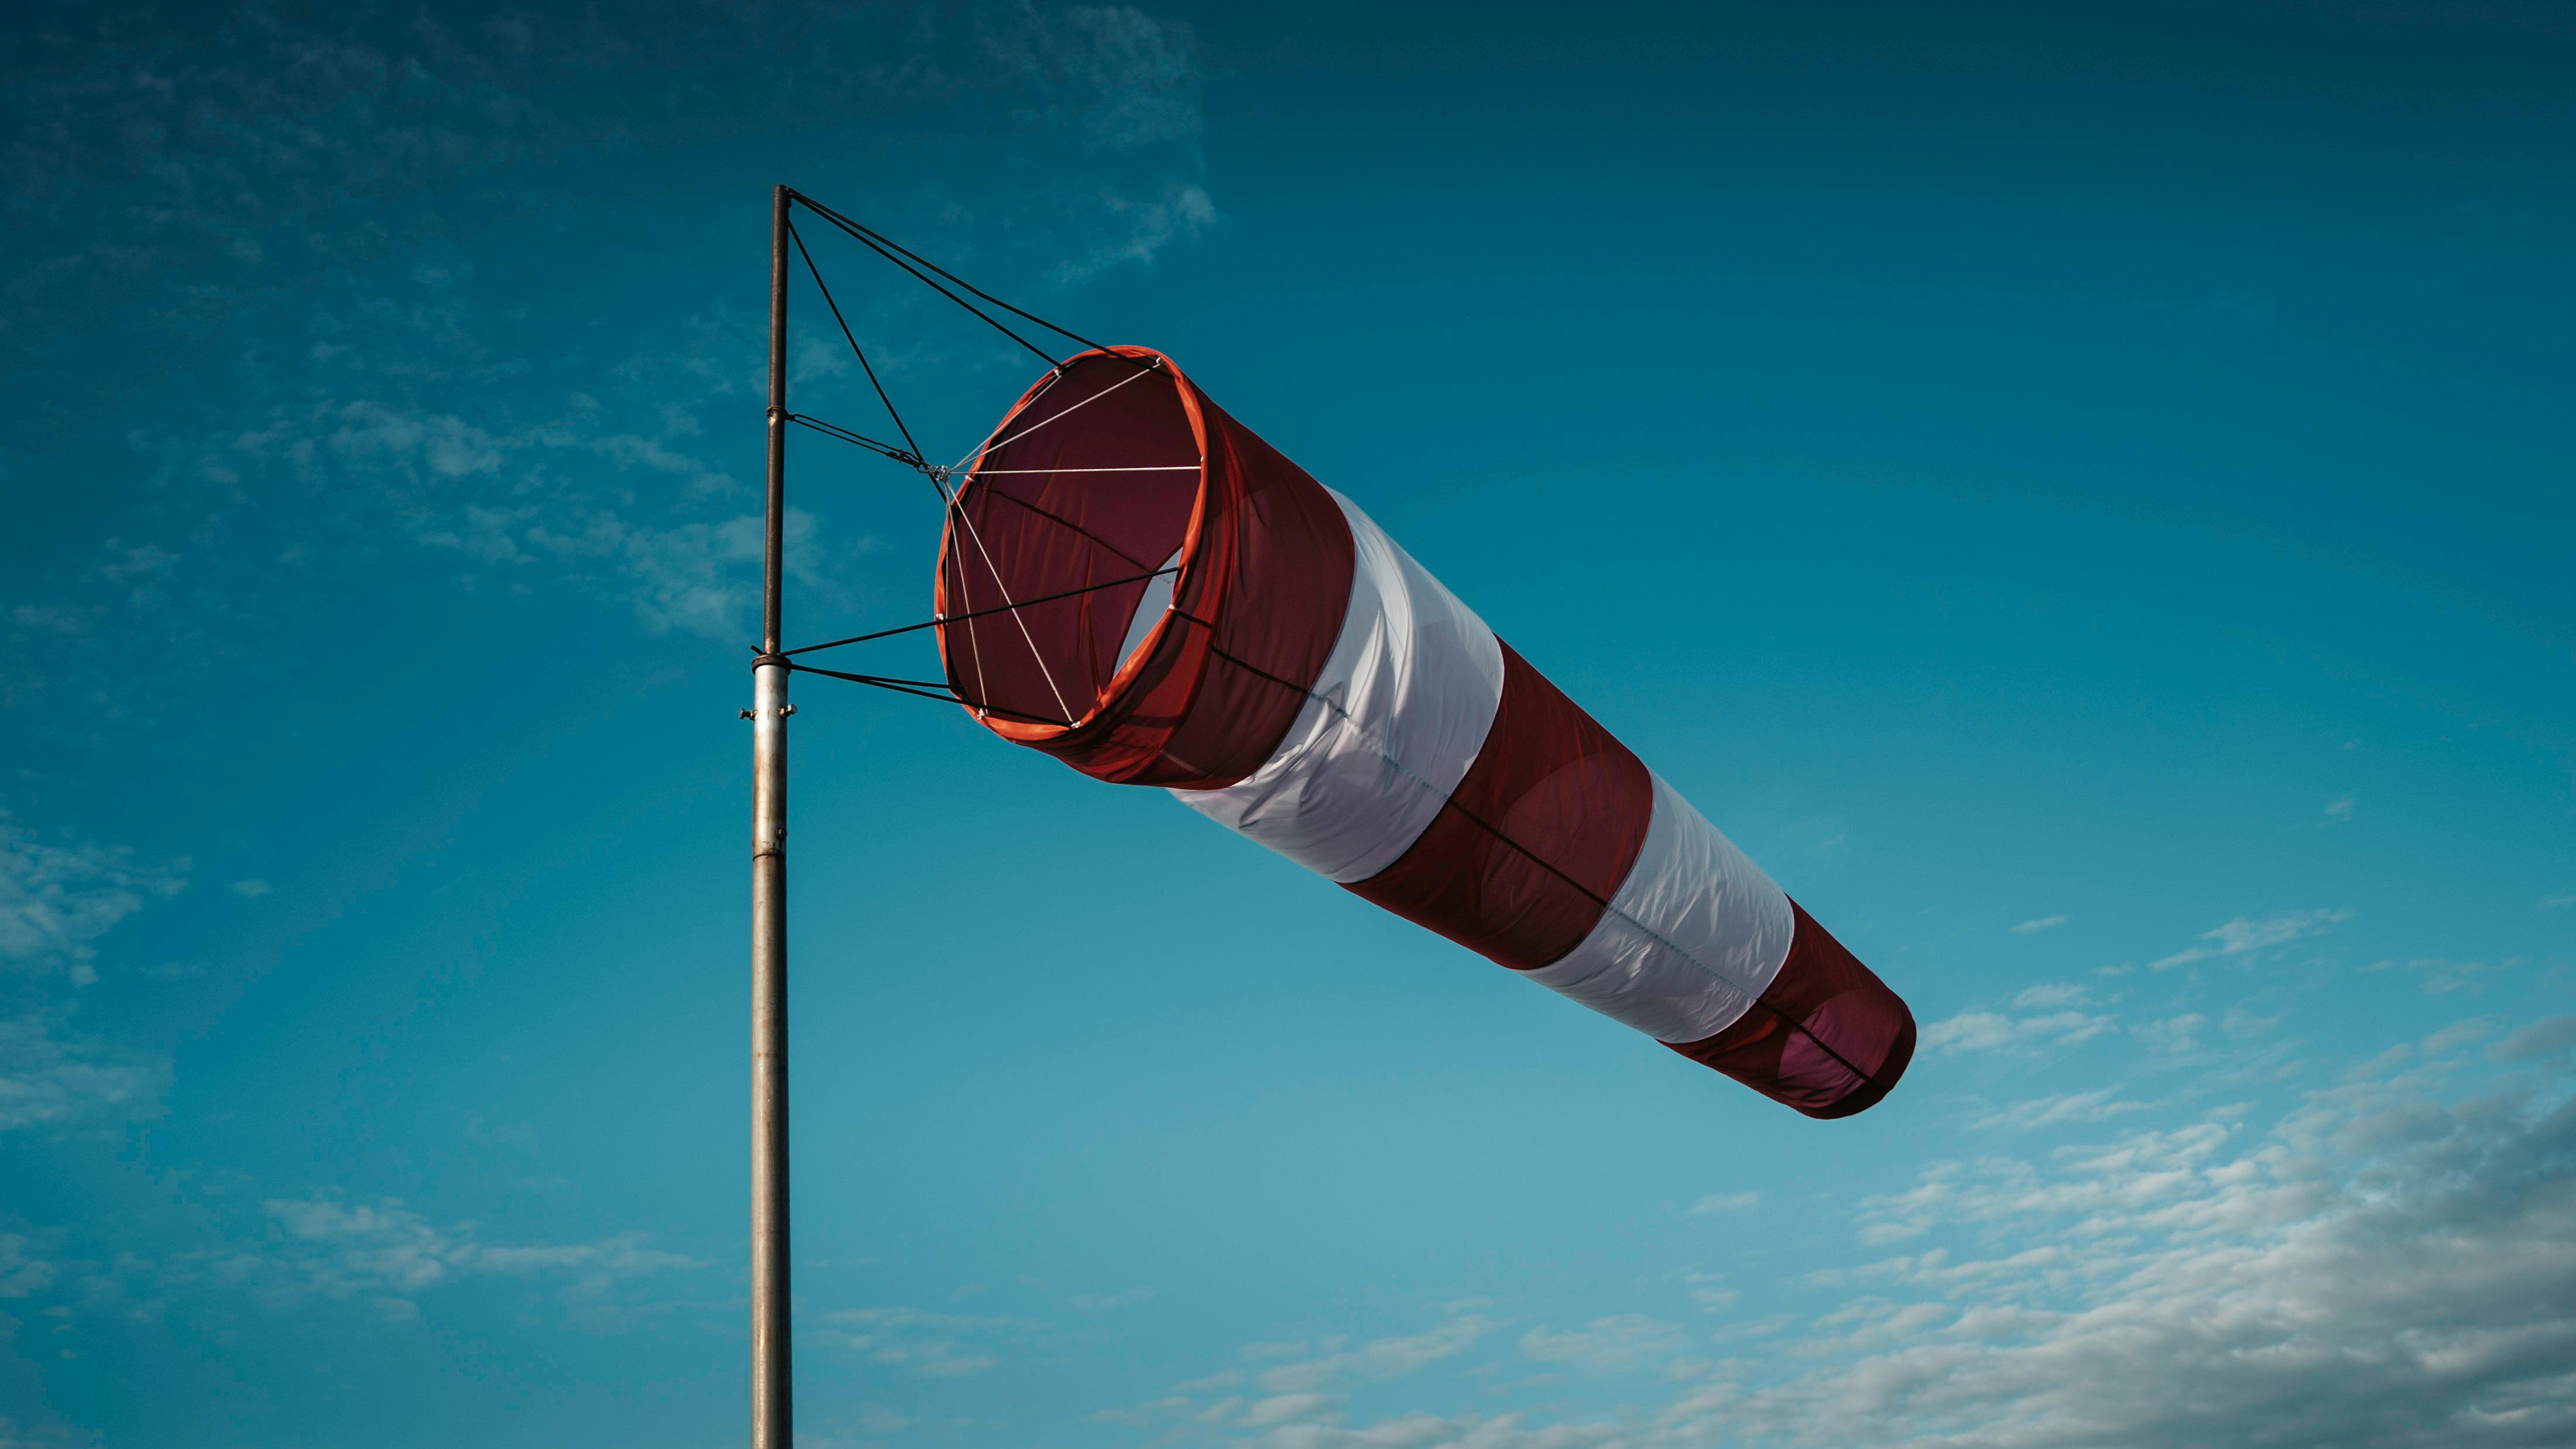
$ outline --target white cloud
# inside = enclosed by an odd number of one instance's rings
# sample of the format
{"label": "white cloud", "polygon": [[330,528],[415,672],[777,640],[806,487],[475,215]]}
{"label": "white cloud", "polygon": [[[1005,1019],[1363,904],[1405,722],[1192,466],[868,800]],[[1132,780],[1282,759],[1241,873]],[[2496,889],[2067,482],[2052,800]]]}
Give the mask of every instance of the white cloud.
{"label": "white cloud", "polygon": [[366,1203],[321,1199],[269,1199],[261,1205],[273,1230],[255,1247],[202,1252],[170,1264],[163,1274],[171,1281],[240,1285],[271,1308],[296,1308],[318,1300],[362,1304],[390,1321],[415,1319],[421,1295],[470,1279],[542,1277],[563,1280],[562,1294],[578,1318],[610,1322],[622,1311],[611,1292],[626,1281],[702,1265],[691,1258],[651,1248],[648,1234],[630,1232],[587,1243],[513,1244],[488,1242],[471,1221],[441,1225],[392,1198]]}
{"label": "white cloud", "polygon": [[2374,962],[2362,969],[2373,972],[2400,969],[2415,975],[2422,990],[2434,996],[2462,992],[2482,994],[2490,978],[2521,963],[2518,957],[2492,963],[2482,961],[2427,957],[2419,957],[2403,961],[2385,960]]}
{"label": "white cloud", "polygon": [[1261,1387],[1275,1394],[1315,1391],[1349,1383],[1382,1381],[1406,1377],[1435,1362],[1464,1353],[1500,1325],[1480,1313],[1458,1313],[1424,1334],[1379,1338],[1352,1348],[1326,1344],[1327,1352],[1263,1370],[1257,1377]]}
{"label": "white cloud", "polygon": [[103,547],[100,559],[94,566],[98,575],[113,585],[123,586],[169,574],[179,559],[179,554],[157,544],[149,543],[127,546],[120,539],[110,538]]}
{"label": "white cloud", "polygon": [[2200,960],[2255,951],[2316,935],[2351,917],[2348,910],[2332,909],[2287,913],[2258,920],[2237,918],[2201,935],[2198,939],[2213,943],[2207,946],[2195,946],[2153,962],[2152,967],[2160,970]]}
{"label": "white cloud", "polygon": [[1703,1197],[1694,1202],[1688,1211],[1694,1215],[1745,1210],[1754,1206],[1761,1200],[1758,1191],[1746,1190],[1725,1194],[1714,1194]]}
{"label": "white cloud", "polygon": [[59,1022],[34,1014],[0,1020],[0,1131],[76,1122],[116,1108],[130,1108],[156,1102],[169,1081],[167,1065],[64,1030]]}
{"label": "white cloud", "polygon": [[1335,1406],[1338,1401],[1331,1395],[1318,1392],[1272,1395],[1253,1402],[1244,1408],[1238,1422],[1248,1427],[1264,1427],[1294,1422],[1312,1417]]}
{"label": "white cloud", "polygon": [[236,894],[246,899],[256,899],[270,893],[272,888],[268,881],[256,877],[231,882],[227,888]]}
{"label": "white cloud", "polygon": [[1633,1370],[1670,1355],[1683,1342],[1680,1326],[1633,1313],[1595,1318],[1578,1329],[1556,1330],[1542,1325],[1529,1329],[1518,1342],[1522,1355],[1538,1362],[1572,1365],[1596,1372],[1619,1372]]}
{"label": "white cloud", "polygon": [[168,1079],[167,1064],[69,1029],[73,1008],[60,986],[45,983],[47,977],[78,990],[99,981],[97,941],[155,899],[173,896],[185,887],[189,864],[184,858],[161,866],[139,863],[133,851],[66,836],[44,837],[0,808],[0,964],[39,978],[31,991],[53,1003],[0,1019],[0,1131],[41,1126],[67,1126],[117,1108],[131,1109],[156,1101]]}
{"label": "white cloud", "polygon": [[2278,1025],[2283,1018],[2282,1013],[2267,1017],[2258,1016],[2242,1006],[2229,1006],[2222,1015],[2221,1029],[2228,1037],[2242,1039],[2263,1035]]}
{"label": "white cloud", "polygon": [[92,621],[88,611],[67,605],[56,604],[42,605],[21,603],[11,607],[10,618],[12,624],[21,631],[77,636],[87,633]]}
{"label": "white cloud", "polygon": [[2110,1017],[2070,1010],[2017,1017],[1990,1011],[1971,1011],[1925,1026],[1920,1034],[1923,1047],[1934,1052],[2009,1051],[2080,1043],[2113,1029]]}
{"label": "white cloud", "polygon": [[184,888],[190,863],[183,859],[159,866],[138,864],[132,850],[69,839],[45,839],[0,808],[0,962],[26,963],[39,969],[68,968],[95,958],[95,941],[156,897],[169,897]]}
{"label": "white cloud", "polygon": [[2069,919],[2066,915],[2060,914],[2026,920],[2011,927],[2012,933],[2027,935],[2045,931],[2064,925]]}
{"label": "white cloud", "polygon": [[[31,1241],[23,1234],[0,1233],[0,1299],[24,1298],[43,1291],[53,1283],[57,1270],[52,1262],[30,1255]],[[9,1442],[0,1438],[0,1446]]]}
{"label": "white cloud", "polygon": [[2537,905],[2536,909],[2546,911],[2576,905],[2576,893],[2564,893],[2543,898]]}
{"label": "white cloud", "polygon": [[2507,1093],[2446,1106],[2425,1099],[2428,1083],[2372,1082],[2314,1097],[2267,1138],[2225,1152],[2225,1130],[2139,1135],[2051,1171],[2005,1167],[1955,1198],[1957,1219],[1989,1222],[2018,1245],[2025,1267],[1993,1266],[1976,1285],[1943,1293],[1944,1323],[1907,1343],[1747,1397],[1741,1425],[1801,1442],[1945,1443],[2003,1446],[2164,1446],[2213,1441],[2401,1445],[2533,1444],[2563,1440],[2576,1426],[2576,1384],[2564,1375],[2576,1334],[2576,1190],[2562,1164],[2575,1124],[2564,1101]]}
{"label": "white cloud", "polygon": [[[1265,1342],[1242,1345],[1236,1356],[1249,1362],[1273,1364],[1251,1375],[1260,1395],[1225,1392],[1244,1385],[1244,1375],[1235,1369],[1180,1385],[1173,1394],[1131,1408],[1107,1411],[1094,1417],[1107,1422],[1164,1426],[1202,1437],[1208,1425],[1261,1431],[1254,1441],[1280,1449],[1327,1445],[1402,1445],[1432,1442],[1414,1437],[1430,1419],[1417,1415],[1402,1429],[1345,1430],[1338,1423],[1348,1391],[1357,1386],[1408,1379],[1435,1365],[1464,1356],[1501,1326],[1470,1304],[1452,1304],[1446,1318],[1425,1333],[1385,1337],[1354,1345],[1337,1336],[1314,1342]],[[1521,1339],[1522,1354],[1549,1362],[1610,1369],[1629,1350],[1621,1345],[1666,1342],[1679,1332],[1646,1320],[1613,1316],[1562,1334],[1539,1328]]]}
{"label": "white cloud", "polygon": [[2012,1007],[2017,1010],[2026,1010],[2080,1006],[2089,1002],[2089,988],[2079,984],[2044,984],[2025,989],[2013,998]]}
{"label": "white cloud", "polygon": [[[590,399],[574,398],[556,413],[499,433],[444,415],[369,399],[280,410],[229,441],[230,455],[239,465],[363,499],[392,516],[391,530],[434,555],[448,555],[477,587],[538,576],[577,592],[628,605],[651,631],[677,628],[728,641],[742,635],[756,611],[764,524],[756,512],[721,512],[715,505],[758,501],[749,484],[697,457],[694,420],[669,421],[658,435],[602,430]],[[790,578],[808,589],[829,584],[814,514],[791,506],[785,527]]]}
{"label": "white cloud", "polygon": [[1213,1374],[1174,1385],[1174,1392],[1183,1395],[1240,1387],[1247,1378],[1241,1369],[1228,1369]]}
{"label": "white cloud", "polygon": [[2515,1063],[2545,1060],[2576,1049],[2576,1015],[2558,1015],[2519,1027],[2489,1049],[2488,1056],[2499,1062]]}
{"label": "white cloud", "polygon": [[[1306,1405],[1292,1435],[1248,1424],[1235,1442],[1277,1449],[1471,1445],[1481,1449],[1714,1449],[1718,1446],[1940,1446],[1944,1449],[2191,1449],[2202,1444],[2365,1445],[2375,1449],[2514,1449],[2576,1441],[2576,1127],[2566,1072],[2451,1087],[2452,1065],[2367,1073],[2307,1097],[2259,1131],[2233,1110],[2044,1157],[1939,1165],[1868,1212],[1914,1236],[1942,1231],[1949,1243],[1811,1277],[1814,1285],[1851,1294],[1750,1354],[1689,1368],[1667,1395],[1608,1416],[1459,1407],[1444,1413],[1427,1385],[1391,1417],[1355,1419]],[[1570,1363],[1598,1351],[1614,1366],[1652,1362],[1662,1341],[1652,1320],[1609,1318],[1579,1330],[1525,1333],[1522,1353]],[[2576,1028],[2534,1022],[2531,1052],[2576,1048]],[[1483,1394],[1485,1367],[1468,1365],[1456,1393]],[[1185,1396],[1164,1410],[1175,1421],[1197,1408]]]}
{"label": "white cloud", "polygon": [[2355,801],[2350,797],[2342,797],[2328,803],[2322,811],[2329,820],[2348,821],[2353,818]]}
{"label": "white cloud", "polygon": [[1729,1285],[1727,1274],[1692,1270],[1679,1275],[1678,1280],[1686,1286],[1687,1294],[1694,1307],[1711,1314],[1724,1309],[1741,1300],[1741,1290]]}
{"label": "white cloud", "polygon": [[1009,1315],[958,1315],[901,1306],[884,1306],[835,1311],[822,1315],[822,1341],[880,1363],[898,1366],[925,1377],[948,1378],[977,1374],[1000,1364],[1003,1348],[1045,1325]]}
{"label": "white cloud", "polygon": [[2207,1018],[2199,1013],[2186,1013],[2161,1020],[2134,1024],[2129,1029],[2149,1050],[2169,1054],[2187,1053],[2196,1048],[2199,1033],[2208,1025]]}
{"label": "white cloud", "polygon": [[2106,1088],[2087,1092],[2058,1094],[2020,1102],[1973,1120],[1970,1125],[1973,1130],[2028,1130],[2064,1124],[2085,1124],[2146,1110],[2149,1104],[2119,1098],[2115,1089]]}
{"label": "white cloud", "polygon": [[2491,1034],[2496,1023],[2485,1018],[2473,1018],[2443,1026],[2425,1037],[2416,1045],[2419,1051],[2429,1056],[2438,1056]]}
{"label": "white cloud", "polygon": [[1090,1314],[1104,1313],[1150,1301],[1157,1296],[1153,1288],[1139,1286],[1111,1293],[1072,1296],[1057,1300],[1058,1306],[1066,1311]]}
{"label": "white cloud", "polygon": [[1079,257],[1066,259],[1054,273],[1059,283],[1075,283],[1122,264],[1147,262],[1177,242],[1192,241],[1218,221],[1217,210],[1207,192],[1197,185],[1175,184],[1157,198],[1116,201],[1114,212],[1124,224],[1123,233],[1096,244]]}

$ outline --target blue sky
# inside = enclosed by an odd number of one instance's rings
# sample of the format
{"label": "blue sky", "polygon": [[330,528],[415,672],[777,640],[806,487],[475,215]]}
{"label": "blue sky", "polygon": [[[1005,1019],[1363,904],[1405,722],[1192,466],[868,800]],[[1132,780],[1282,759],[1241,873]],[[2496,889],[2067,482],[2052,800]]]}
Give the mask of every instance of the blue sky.
{"label": "blue sky", "polygon": [[[1926,1047],[1890,1101],[1846,1123],[1802,1120],[1189,816],[994,742],[953,710],[806,680],[794,748],[799,1430],[811,1444],[1685,1449],[1735,1445],[2542,1445],[2576,1439],[2576,674],[2570,501],[2576,31],[2549,5],[1754,8],[815,6],[121,8],[46,3],[11,14],[0,368],[0,1445],[725,1444],[744,1423],[746,672],[755,582],[767,186],[786,180],[1088,334],[1166,348],[1232,413],[1350,496],[1707,813],[1915,1004]],[[902,471],[798,438],[790,634],[807,639],[923,617],[938,513]],[[924,441],[961,453],[1030,379],[1028,360],[848,248],[816,249]],[[870,401],[800,291],[797,405],[864,428]],[[869,661],[925,669],[917,639]]]}

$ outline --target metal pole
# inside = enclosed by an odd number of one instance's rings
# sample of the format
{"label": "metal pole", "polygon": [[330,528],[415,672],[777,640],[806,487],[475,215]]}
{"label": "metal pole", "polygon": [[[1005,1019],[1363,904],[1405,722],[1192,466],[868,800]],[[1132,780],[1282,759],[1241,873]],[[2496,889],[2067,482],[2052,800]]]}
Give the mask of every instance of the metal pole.
{"label": "metal pole", "polygon": [[792,1449],[786,955],[786,770],[790,672],[781,649],[781,591],[786,413],[786,325],[791,190],[782,184],[773,193],[766,513],[762,646],[754,667],[752,942],[752,1182],[751,1187],[752,1449]]}

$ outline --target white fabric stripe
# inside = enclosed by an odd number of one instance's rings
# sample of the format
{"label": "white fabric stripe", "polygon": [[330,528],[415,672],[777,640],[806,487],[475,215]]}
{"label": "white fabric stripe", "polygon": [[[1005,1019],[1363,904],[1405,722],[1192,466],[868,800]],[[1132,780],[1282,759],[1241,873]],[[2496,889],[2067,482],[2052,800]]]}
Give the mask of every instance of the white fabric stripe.
{"label": "white fabric stripe", "polygon": [[1563,959],[1523,975],[1666,1043],[1686,1043],[1710,1037],[1738,1020],[1777,976],[1791,945],[1795,920],[1786,896],[1760,869],[1659,776],[1655,776],[1651,824],[1635,863],[1593,932]]}
{"label": "white fabric stripe", "polygon": [[1176,576],[1169,572],[1181,557],[1177,548],[1158,568],[1155,576],[1150,578],[1135,608],[1111,672],[1113,676],[1140,649],[1173,601]]}
{"label": "white fabric stripe", "polygon": [[1271,758],[1250,776],[1222,790],[1170,792],[1181,802],[1341,884],[1370,879],[1403,855],[1438,813],[1480,752],[1498,707],[1504,674],[1500,644],[1490,628],[1387,537],[1355,504],[1334,492],[1354,537],[1353,586],[1337,641],[1302,709]]}

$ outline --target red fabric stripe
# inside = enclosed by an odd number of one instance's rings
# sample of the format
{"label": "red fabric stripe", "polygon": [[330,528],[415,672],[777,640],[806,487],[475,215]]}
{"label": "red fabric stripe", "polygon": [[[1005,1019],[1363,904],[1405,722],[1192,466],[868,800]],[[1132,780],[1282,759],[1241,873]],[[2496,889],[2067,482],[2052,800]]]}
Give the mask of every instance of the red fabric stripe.
{"label": "red fabric stripe", "polygon": [[[985,727],[1106,781],[1196,789],[1230,786],[1264,763],[1295,719],[1338,637],[1354,570],[1354,542],[1341,511],[1323,487],[1216,406],[1165,358],[1160,376],[1135,378],[1131,364],[1096,352],[1069,363],[1062,379],[1030,389],[997,434],[1016,439],[989,452],[959,496],[983,547],[952,526],[944,536],[934,606],[945,613],[995,605],[1005,583],[1012,598],[1039,597],[1138,574],[1184,548],[1173,604],[1179,617],[1169,620],[1133,670],[1118,672],[1117,649],[1145,583],[1103,590],[937,630],[948,681],[961,695],[1017,713],[984,717]],[[1202,473],[1085,473],[1084,468],[1194,462],[1204,453]],[[1057,725],[1059,691],[1078,720]],[[1150,348],[1118,347],[1119,357],[1158,358]]]}
{"label": "red fabric stripe", "polygon": [[[1236,783],[1266,762],[1297,717],[1339,638],[1357,560],[1348,520],[1326,490],[1304,471],[1192,387],[1198,415],[1204,420],[1210,482],[1207,521],[1175,602],[1176,611],[1213,626],[1213,647],[1194,696],[1159,748],[1161,762],[1150,774],[1118,778],[1174,788],[1221,788]],[[1217,557],[1211,538],[1222,530],[1227,572],[1201,585],[1197,557]],[[1177,629],[1171,631],[1206,636],[1210,628]]]}
{"label": "red fabric stripe", "polygon": [[1916,1043],[1916,1025],[1903,1001],[1792,900],[1795,925],[1791,948],[1774,982],[1750,1011],[1727,1029],[1701,1041],[1666,1045],[1812,1117],[1837,1118],[1860,1113],[1886,1096],[1906,1070]]}
{"label": "red fabric stripe", "polygon": [[1402,857],[1378,875],[1346,887],[1372,902],[1513,969],[1536,969],[1562,958],[1590,933],[1632,865],[1647,833],[1653,805],[1652,777],[1636,756],[1505,644],[1501,702],[1479,755],[1445,807]]}

